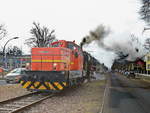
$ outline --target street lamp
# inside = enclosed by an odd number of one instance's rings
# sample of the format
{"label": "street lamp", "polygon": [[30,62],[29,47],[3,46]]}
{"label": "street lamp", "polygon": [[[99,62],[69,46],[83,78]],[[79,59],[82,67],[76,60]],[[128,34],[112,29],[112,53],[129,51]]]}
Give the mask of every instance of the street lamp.
{"label": "street lamp", "polygon": [[18,39],[20,37],[14,37],[10,39],[5,43],[3,50],[3,63],[5,64],[4,67],[6,68],[7,63],[6,62],[6,55],[5,50],[6,46],[8,43],[9,42],[14,39]]}

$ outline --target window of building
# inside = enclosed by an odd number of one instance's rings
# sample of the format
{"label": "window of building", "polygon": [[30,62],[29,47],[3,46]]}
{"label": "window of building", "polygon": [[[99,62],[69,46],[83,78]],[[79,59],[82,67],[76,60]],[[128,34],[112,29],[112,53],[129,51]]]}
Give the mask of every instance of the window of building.
{"label": "window of building", "polygon": [[147,61],[150,61],[150,56],[147,56]]}
{"label": "window of building", "polygon": [[150,69],[150,64],[148,64],[147,67],[147,69]]}

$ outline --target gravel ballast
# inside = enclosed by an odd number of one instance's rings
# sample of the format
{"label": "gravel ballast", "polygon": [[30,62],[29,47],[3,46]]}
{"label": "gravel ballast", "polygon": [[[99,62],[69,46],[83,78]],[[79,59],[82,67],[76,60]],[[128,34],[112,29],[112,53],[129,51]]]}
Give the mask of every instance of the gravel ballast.
{"label": "gravel ballast", "polygon": [[64,91],[58,94],[54,97],[48,99],[39,104],[34,107],[30,108],[24,112],[27,113],[96,113],[100,112],[103,99],[104,92],[105,86],[106,81],[104,80],[96,80],[83,84],[82,85],[82,86],[71,88]]}
{"label": "gravel ballast", "polygon": [[6,100],[11,98],[16,97],[29,93],[27,90],[22,88],[20,84],[12,84],[8,85],[0,85],[0,101]]}
{"label": "gravel ballast", "polygon": [[[98,74],[94,77],[98,78],[98,80],[94,80],[90,82],[85,83],[80,86],[78,86],[71,88],[65,90],[59,93],[55,96],[44,101],[39,104],[27,109],[24,113],[96,113],[100,112],[102,104],[105,87],[105,82],[106,84],[105,77],[102,75]],[[6,100],[11,98],[23,95],[29,93],[27,90],[22,88],[21,85],[17,84],[13,84],[11,85],[0,85],[0,101]]]}

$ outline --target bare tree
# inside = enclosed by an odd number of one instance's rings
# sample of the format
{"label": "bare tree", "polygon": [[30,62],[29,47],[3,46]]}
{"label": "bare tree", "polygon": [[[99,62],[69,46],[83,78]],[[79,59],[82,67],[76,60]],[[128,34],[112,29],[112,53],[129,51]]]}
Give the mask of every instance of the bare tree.
{"label": "bare tree", "polygon": [[145,41],[144,48],[149,51],[150,51],[150,38],[147,38]]}
{"label": "bare tree", "polygon": [[34,27],[30,30],[30,32],[32,35],[32,37],[26,40],[25,44],[26,44],[31,47],[48,47],[50,43],[52,43],[55,39],[55,35],[52,34],[56,31],[52,30],[51,32],[47,27],[44,26],[41,28],[39,23],[37,23],[33,22]]}
{"label": "bare tree", "polygon": [[140,9],[139,14],[141,15],[141,19],[142,19],[149,24],[150,24],[150,0],[141,0],[142,5]]}
{"label": "bare tree", "polygon": [[[4,24],[0,24],[0,40],[4,38],[7,34],[7,30],[5,29],[5,25]],[[3,55],[3,50],[2,52],[3,48],[1,44],[0,47],[0,55]]]}
{"label": "bare tree", "polygon": [[19,47],[15,46],[9,46],[6,50],[6,54],[12,56],[18,56],[22,55],[22,51]]}
{"label": "bare tree", "polygon": [[5,28],[3,24],[1,24],[0,27],[0,40],[6,36],[7,34],[7,30]]}

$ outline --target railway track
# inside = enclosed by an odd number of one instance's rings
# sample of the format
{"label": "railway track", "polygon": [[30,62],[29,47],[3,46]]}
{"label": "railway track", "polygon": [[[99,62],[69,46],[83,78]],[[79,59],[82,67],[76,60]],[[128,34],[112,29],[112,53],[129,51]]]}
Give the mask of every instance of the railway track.
{"label": "railway track", "polygon": [[50,93],[52,94],[48,93],[34,92],[35,93],[30,93],[25,95],[13,98],[3,101],[0,102],[0,113],[17,113],[23,111],[27,108],[32,106],[38,103],[39,103],[44,100],[50,98],[54,96],[54,94]]}

